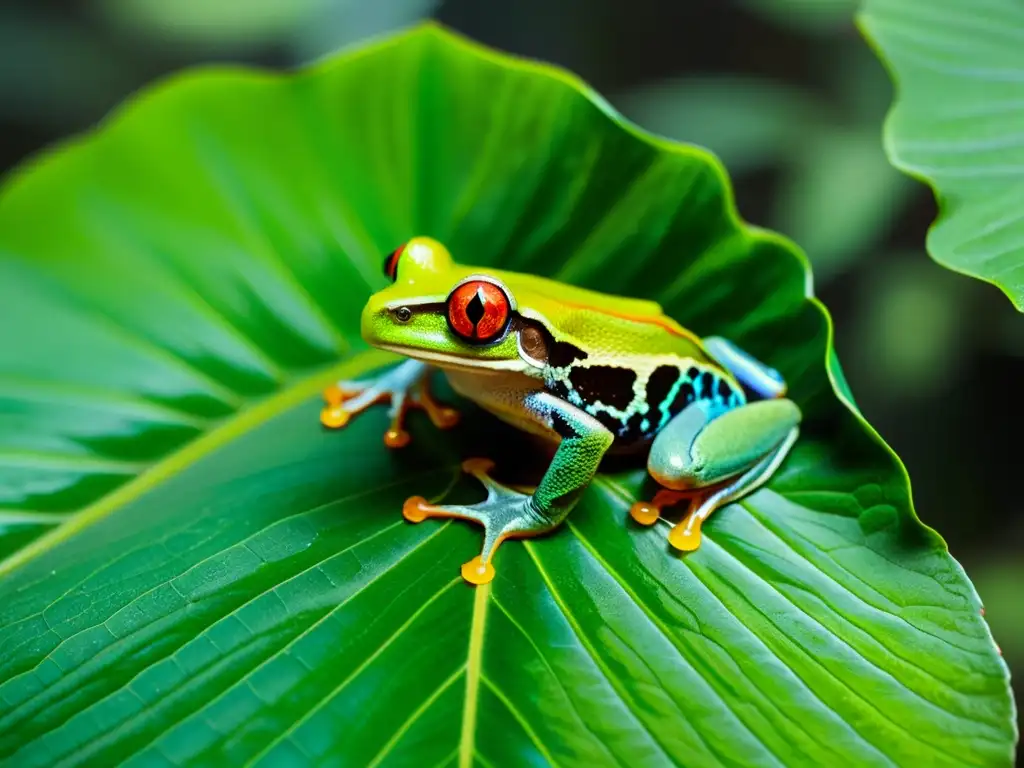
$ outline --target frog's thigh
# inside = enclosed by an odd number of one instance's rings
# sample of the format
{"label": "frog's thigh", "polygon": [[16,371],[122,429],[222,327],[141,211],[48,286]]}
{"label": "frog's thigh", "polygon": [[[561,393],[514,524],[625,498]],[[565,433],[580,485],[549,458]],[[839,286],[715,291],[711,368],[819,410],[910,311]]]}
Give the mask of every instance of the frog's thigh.
{"label": "frog's thigh", "polygon": [[690,405],[670,421],[654,440],[648,459],[648,469],[653,478],[664,487],[676,490],[704,487],[722,482],[749,470],[783,444],[800,422],[801,414],[796,404],[786,398],[750,403],[717,416],[706,401],[699,401]]}

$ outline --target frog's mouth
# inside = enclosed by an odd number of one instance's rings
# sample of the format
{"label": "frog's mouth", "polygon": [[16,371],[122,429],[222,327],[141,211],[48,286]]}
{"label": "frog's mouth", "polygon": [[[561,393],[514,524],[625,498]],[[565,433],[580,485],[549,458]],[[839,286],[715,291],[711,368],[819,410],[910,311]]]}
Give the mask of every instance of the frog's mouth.
{"label": "frog's mouth", "polygon": [[442,369],[482,374],[495,374],[511,371],[522,371],[524,367],[523,361],[518,359],[491,359],[476,357],[463,356],[447,353],[426,350],[419,348],[401,345],[387,344],[378,344],[378,348],[432,364]]}

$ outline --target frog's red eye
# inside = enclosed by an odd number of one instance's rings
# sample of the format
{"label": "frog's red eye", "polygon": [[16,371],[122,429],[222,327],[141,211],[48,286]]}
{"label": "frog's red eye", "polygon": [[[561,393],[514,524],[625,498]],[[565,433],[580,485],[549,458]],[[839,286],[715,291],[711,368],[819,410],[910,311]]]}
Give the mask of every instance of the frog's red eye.
{"label": "frog's red eye", "polygon": [[393,251],[385,258],[383,268],[385,276],[395,281],[397,277],[397,270],[399,261],[405,249],[405,243]]}
{"label": "frog's red eye", "polygon": [[447,304],[449,323],[454,332],[468,341],[479,343],[485,343],[499,338],[507,328],[510,316],[510,302],[503,290],[492,283],[480,280],[474,280],[458,286],[448,297]]}

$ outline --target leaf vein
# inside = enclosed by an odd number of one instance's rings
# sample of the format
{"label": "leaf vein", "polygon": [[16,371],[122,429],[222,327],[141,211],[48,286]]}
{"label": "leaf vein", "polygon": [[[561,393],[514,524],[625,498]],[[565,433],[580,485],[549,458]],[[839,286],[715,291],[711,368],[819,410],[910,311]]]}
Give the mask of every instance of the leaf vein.
{"label": "leaf vein", "polygon": [[377,649],[370,655],[332,691],[318,701],[290,726],[277,736],[256,755],[246,762],[246,766],[252,766],[268,754],[280,743],[289,740],[298,745],[293,738],[297,730],[314,715],[331,701],[353,680],[377,658],[443,594],[454,585],[461,582],[461,577],[455,577],[429,598]]}
{"label": "leaf vein", "polygon": [[[615,693],[625,708],[650,738],[669,762],[676,762],[671,758],[667,747],[644,720],[637,713],[643,710],[633,702],[627,693],[616,684],[616,678],[606,666],[604,661],[595,648],[593,648],[570,611],[555,589],[553,584],[534,553],[529,542],[524,541],[523,545],[533,561],[548,591],[572,629],[581,646],[588,654],[606,681],[611,691]],[[708,749],[714,755],[714,751],[699,732],[691,727],[697,737]],[[683,722],[689,724],[683,712]]]}

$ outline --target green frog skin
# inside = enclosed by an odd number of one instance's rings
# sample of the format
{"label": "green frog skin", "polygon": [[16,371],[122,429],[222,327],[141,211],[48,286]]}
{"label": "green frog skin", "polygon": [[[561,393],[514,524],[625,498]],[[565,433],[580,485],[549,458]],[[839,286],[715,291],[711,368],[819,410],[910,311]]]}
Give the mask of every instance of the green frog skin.
{"label": "green frog skin", "polygon": [[[686,516],[668,533],[671,545],[687,552],[699,547],[701,525],[713,511],[757,488],[771,477],[797,439],[801,413],[795,403],[784,397],[786,386],[780,375],[721,337],[699,338],[665,315],[656,303],[604,294],[528,274],[457,264],[441,242],[417,236],[389,255],[383,267],[392,284],[370,297],[361,315],[362,335],[369,344],[410,358],[369,382],[339,382],[326,390],[321,422],[332,429],[344,426],[353,415],[376,403],[391,402],[391,424],[384,437],[387,446],[398,449],[410,441],[403,422],[410,406],[423,409],[439,429],[454,426],[459,414],[434,400],[426,386],[433,368],[443,371],[455,391],[515,427],[551,442],[557,448],[545,474],[531,494],[500,484],[488,476],[493,464],[488,459],[469,459],[462,466],[485,486],[488,498],[474,505],[435,505],[418,496],[406,501],[402,513],[412,523],[435,517],[462,518],[484,526],[482,553],[462,566],[463,578],[476,585],[493,579],[495,551],[504,539],[534,536],[554,529],[566,518],[607,453],[648,450],[648,473],[663,487],[651,501],[633,504],[631,515],[647,526],[657,521],[662,507],[687,499]],[[748,403],[745,387],[758,398]]]}

